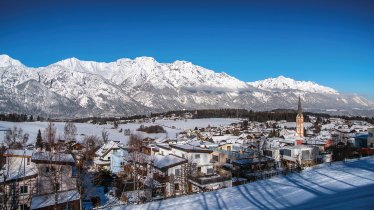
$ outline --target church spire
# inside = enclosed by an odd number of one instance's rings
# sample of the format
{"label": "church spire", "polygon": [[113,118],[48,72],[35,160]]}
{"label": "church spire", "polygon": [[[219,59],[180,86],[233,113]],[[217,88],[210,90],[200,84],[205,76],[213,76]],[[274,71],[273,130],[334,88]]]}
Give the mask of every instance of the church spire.
{"label": "church spire", "polygon": [[298,115],[302,115],[301,101],[301,100],[299,95],[298,106],[298,113],[297,111]]}

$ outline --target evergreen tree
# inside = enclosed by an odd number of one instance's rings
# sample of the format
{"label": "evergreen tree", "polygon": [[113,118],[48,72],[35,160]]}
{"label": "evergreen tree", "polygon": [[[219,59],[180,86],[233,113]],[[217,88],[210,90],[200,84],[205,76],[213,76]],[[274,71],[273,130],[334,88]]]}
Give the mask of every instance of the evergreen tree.
{"label": "evergreen tree", "polygon": [[42,142],[42,138],[40,129],[39,128],[38,132],[35,145],[37,149],[38,148],[42,148],[43,146]]}

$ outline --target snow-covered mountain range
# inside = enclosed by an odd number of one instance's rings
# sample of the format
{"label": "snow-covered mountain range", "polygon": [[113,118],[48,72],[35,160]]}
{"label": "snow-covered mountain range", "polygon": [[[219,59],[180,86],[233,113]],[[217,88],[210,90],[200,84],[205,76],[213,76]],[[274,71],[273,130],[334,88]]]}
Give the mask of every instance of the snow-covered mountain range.
{"label": "snow-covered mountain range", "polygon": [[45,67],[35,68],[28,67],[6,55],[0,55],[0,112],[5,113],[12,112],[34,114],[56,117],[111,116],[118,116],[140,114],[146,114],[152,112],[161,112],[169,110],[215,108],[240,108],[256,110],[268,110],[280,108],[292,109],[296,107],[298,95],[302,97],[304,109],[311,111],[373,115],[374,109],[374,103],[358,95],[349,95],[343,94],[331,88],[322,86],[313,82],[297,81],[281,76],[254,82],[244,82],[226,74],[212,71],[185,61],[176,61],[172,63],[158,63],[155,59],[148,57],[139,57],[132,60],[124,58],[110,63],[87,61],[81,61],[75,58],[63,60]]}

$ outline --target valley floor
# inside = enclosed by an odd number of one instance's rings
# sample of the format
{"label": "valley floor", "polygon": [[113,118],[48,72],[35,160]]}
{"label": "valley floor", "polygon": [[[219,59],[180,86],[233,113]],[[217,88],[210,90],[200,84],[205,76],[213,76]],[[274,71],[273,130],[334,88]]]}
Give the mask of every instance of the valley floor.
{"label": "valley floor", "polygon": [[341,209],[374,209],[374,157],[368,157],[357,160],[350,160],[346,162],[336,162],[331,165],[327,164],[320,165],[307,169],[300,173],[291,174],[287,176],[279,177],[275,177],[271,179],[259,181],[236,187],[210,192],[186,196],[138,205],[111,207],[116,210],[123,209],[176,209],[181,210],[186,209],[190,210],[211,209]]}

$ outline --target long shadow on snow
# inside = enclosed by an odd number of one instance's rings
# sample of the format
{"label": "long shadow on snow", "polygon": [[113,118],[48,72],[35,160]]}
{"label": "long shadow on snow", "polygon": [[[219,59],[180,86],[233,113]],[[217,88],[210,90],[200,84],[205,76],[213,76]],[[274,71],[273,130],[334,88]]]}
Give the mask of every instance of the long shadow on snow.
{"label": "long shadow on snow", "polygon": [[301,204],[288,207],[285,209],[340,209],[338,210],[347,209],[372,209],[374,205],[374,184],[369,185],[348,190],[344,190],[336,193],[330,194],[324,194],[316,195],[316,197]]}

